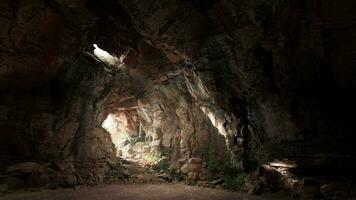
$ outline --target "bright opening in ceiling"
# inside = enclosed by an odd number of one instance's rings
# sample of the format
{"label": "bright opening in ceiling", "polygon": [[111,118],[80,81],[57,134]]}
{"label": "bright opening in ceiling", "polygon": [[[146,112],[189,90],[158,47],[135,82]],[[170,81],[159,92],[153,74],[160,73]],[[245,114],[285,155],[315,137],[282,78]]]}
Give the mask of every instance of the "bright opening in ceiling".
{"label": "bright opening in ceiling", "polygon": [[97,44],[93,44],[94,48],[95,48],[93,52],[95,56],[96,57],[100,60],[106,64],[111,66],[115,66],[119,68],[123,67],[125,63],[124,62],[125,58],[126,59],[128,52],[125,53],[120,56],[120,58],[119,58],[114,55],[112,55],[106,51],[100,48]]}

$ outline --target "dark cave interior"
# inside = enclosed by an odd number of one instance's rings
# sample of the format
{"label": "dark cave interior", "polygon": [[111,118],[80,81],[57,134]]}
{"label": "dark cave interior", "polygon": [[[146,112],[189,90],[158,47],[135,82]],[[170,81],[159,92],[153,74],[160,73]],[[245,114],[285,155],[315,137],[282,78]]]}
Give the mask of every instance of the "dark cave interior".
{"label": "dark cave interior", "polygon": [[355,198],[356,156],[354,117],[356,110],[356,89],[356,1],[352,0],[179,0],[1,0],[0,7],[0,195],[26,188],[48,188],[52,189],[117,182],[130,182],[138,174],[149,173],[158,174],[166,180],[218,186],[251,194],[263,194],[285,191],[294,199],[308,199],[310,194],[315,199],[342,199]]}

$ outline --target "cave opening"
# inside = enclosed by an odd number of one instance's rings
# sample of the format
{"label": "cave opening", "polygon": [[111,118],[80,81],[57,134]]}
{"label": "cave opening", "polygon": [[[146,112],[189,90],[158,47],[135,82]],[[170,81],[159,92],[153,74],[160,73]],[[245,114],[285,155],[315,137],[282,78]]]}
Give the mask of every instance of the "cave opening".
{"label": "cave opening", "polygon": [[138,165],[144,167],[144,166],[151,167],[162,159],[157,156],[161,156],[161,152],[157,152],[151,151],[152,145],[152,137],[146,135],[145,131],[142,128],[141,123],[136,123],[132,124],[125,114],[121,113],[110,113],[107,117],[102,123],[102,127],[109,133],[110,133],[111,139],[116,149],[116,156],[129,162],[134,162]]}

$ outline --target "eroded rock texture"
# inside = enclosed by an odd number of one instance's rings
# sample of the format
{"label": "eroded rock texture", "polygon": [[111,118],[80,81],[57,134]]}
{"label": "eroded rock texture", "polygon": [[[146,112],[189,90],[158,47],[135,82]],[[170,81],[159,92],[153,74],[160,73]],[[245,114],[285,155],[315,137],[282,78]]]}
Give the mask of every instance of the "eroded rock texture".
{"label": "eroded rock texture", "polygon": [[[98,34],[92,26],[98,26],[103,32],[108,20],[105,16],[99,20],[90,10],[86,2],[67,2],[21,1],[17,2],[6,1],[1,4],[1,19],[4,23],[1,39],[1,160],[1,170],[5,173],[7,166],[18,163],[27,162],[35,162],[43,164],[48,170],[49,181],[54,183],[54,187],[59,185],[68,186],[82,182],[96,183],[102,181],[108,170],[108,160],[115,158],[115,151],[109,134],[101,128],[101,123],[97,121],[101,103],[110,89],[110,85],[115,75],[115,69],[105,68],[104,64],[90,56],[83,54],[94,42],[101,45],[109,42],[93,36]],[[113,34],[112,41],[121,33],[119,29],[111,29],[99,37],[105,37]],[[123,47],[128,48],[127,44],[122,44],[121,49],[116,47],[116,51],[123,51]]]}
{"label": "eroded rock texture", "polygon": [[[116,158],[120,153],[113,137],[100,126],[110,114],[131,135],[145,133],[144,143],[132,147],[151,155],[165,158],[170,166],[193,179],[197,179],[208,176],[212,164],[228,166],[238,170],[253,170],[258,166],[268,165],[265,171],[272,167],[293,168],[292,172],[298,176],[337,176],[354,174],[355,158],[353,116],[355,112],[354,102],[355,80],[355,2],[351,0],[337,1],[326,0],[298,1],[270,0],[253,1],[247,0],[210,0],[206,1],[172,0],[149,1],[145,0],[29,1],[6,1],[0,4],[0,88],[1,172],[6,172],[6,166],[26,162],[37,162],[56,172],[50,173],[49,180],[61,179],[59,184],[92,183],[102,181],[116,165]],[[121,67],[109,66],[91,55],[94,43],[116,56],[124,55],[124,63]],[[262,170],[256,174],[270,173]]]}
{"label": "eroded rock texture", "polygon": [[[350,15],[354,6],[353,2],[334,3],[317,1],[305,2],[263,1],[235,1],[187,2],[167,1],[151,2],[139,1],[120,1],[130,16],[137,31],[150,43],[163,51],[172,63],[177,63],[185,75],[187,87],[192,97],[204,106],[208,107],[214,115],[223,117],[227,114],[234,113],[242,122],[241,128],[245,128],[246,134],[241,134],[245,141],[249,154],[261,161],[267,161],[273,159],[292,159],[308,167],[314,167],[326,164],[332,169],[346,167],[350,162],[344,166],[339,161],[347,157],[352,158],[354,150],[352,143],[341,138],[352,137],[353,130],[346,116],[354,110],[349,93],[354,87],[354,69],[350,67],[354,56],[348,49],[354,42],[343,43],[340,39],[340,35],[352,35],[355,31]],[[350,62],[341,64],[340,55]],[[229,122],[223,118],[221,124]],[[343,72],[349,75],[340,76]],[[340,48],[337,54],[335,48]],[[332,137],[334,142],[328,142]]]}

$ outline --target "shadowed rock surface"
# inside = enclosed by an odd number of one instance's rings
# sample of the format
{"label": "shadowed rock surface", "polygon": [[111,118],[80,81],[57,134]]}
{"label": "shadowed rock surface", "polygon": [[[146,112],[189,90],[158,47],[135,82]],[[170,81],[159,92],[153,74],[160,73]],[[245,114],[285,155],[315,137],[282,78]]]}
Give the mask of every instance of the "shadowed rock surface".
{"label": "shadowed rock surface", "polygon": [[356,164],[355,131],[352,117],[355,113],[356,41],[356,3],[352,0],[299,0],[162,0],[158,1],[138,0],[2,0],[0,7],[0,193],[26,188],[46,188],[75,187],[79,185],[94,185],[104,182],[124,182],[142,171],[166,177],[170,181],[184,181],[191,184],[222,187],[257,194],[287,190],[291,198],[300,199],[311,192],[315,198],[350,198],[355,196],[353,191]]}

